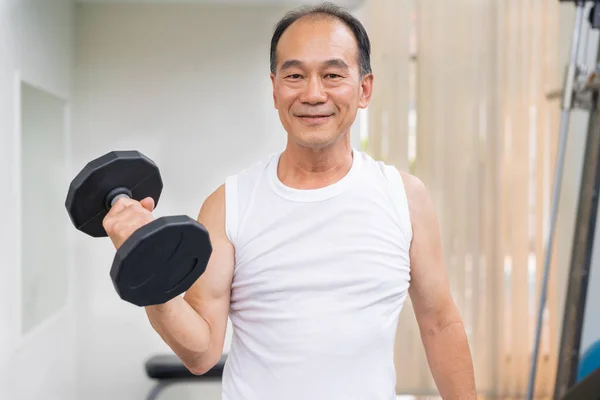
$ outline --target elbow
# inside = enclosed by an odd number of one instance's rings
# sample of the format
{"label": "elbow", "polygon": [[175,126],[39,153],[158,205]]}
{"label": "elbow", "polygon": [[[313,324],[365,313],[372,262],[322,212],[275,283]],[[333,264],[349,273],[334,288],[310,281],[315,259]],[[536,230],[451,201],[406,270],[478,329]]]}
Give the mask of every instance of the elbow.
{"label": "elbow", "polygon": [[189,371],[194,375],[199,376],[204,375],[211,371],[218,363],[220,360],[220,356],[218,357],[212,356],[207,357],[199,358],[190,362],[186,362],[185,364]]}
{"label": "elbow", "polygon": [[446,307],[438,311],[425,314],[420,316],[420,323],[419,323],[422,335],[426,337],[433,336],[445,331],[455,329],[464,329],[463,320],[455,307]]}
{"label": "elbow", "polygon": [[423,324],[421,327],[421,333],[423,337],[431,337],[452,329],[458,329],[464,332],[464,325],[461,319],[455,320],[443,320],[433,321],[427,324]]}
{"label": "elbow", "polygon": [[200,376],[204,375],[210,371],[214,366],[214,365],[205,364],[203,365],[197,365],[189,367],[188,368],[191,373],[196,376]]}
{"label": "elbow", "polygon": [[213,366],[209,367],[201,365],[199,365],[197,366],[188,367],[188,369],[193,375],[197,376],[201,376],[205,374],[211,370]]}

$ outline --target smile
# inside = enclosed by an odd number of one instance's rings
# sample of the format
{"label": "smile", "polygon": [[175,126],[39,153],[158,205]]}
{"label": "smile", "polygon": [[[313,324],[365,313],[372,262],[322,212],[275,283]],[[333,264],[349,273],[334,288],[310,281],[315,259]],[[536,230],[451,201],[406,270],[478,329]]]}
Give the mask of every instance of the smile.
{"label": "smile", "polygon": [[300,119],[306,123],[315,124],[323,123],[327,121],[331,115],[316,115],[312,116],[299,116]]}

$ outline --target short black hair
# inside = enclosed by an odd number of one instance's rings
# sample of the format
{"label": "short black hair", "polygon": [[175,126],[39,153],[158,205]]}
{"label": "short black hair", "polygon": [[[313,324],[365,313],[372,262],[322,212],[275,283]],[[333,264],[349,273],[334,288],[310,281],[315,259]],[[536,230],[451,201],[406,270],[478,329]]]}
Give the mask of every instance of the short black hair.
{"label": "short black hair", "polygon": [[308,16],[326,16],[338,19],[346,25],[353,33],[356,39],[358,47],[358,59],[361,77],[371,73],[371,64],[370,60],[371,48],[370,40],[366,31],[362,23],[349,12],[343,8],[330,2],[327,2],[316,5],[308,6],[304,6],[288,12],[276,25],[274,31],[271,41],[270,52],[270,69],[272,73],[276,73],[276,48],[281,37],[288,27],[301,18]]}

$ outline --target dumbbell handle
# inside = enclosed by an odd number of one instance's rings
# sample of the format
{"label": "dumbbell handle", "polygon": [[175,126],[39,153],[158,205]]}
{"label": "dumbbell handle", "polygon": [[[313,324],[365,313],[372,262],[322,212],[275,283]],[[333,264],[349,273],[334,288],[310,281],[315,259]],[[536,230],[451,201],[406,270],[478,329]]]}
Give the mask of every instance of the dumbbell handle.
{"label": "dumbbell handle", "polygon": [[105,199],[105,206],[107,210],[110,210],[111,208],[118,199],[122,197],[127,198],[132,198],[132,193],[130,189],[123,187],[117,187],[108,193]]}

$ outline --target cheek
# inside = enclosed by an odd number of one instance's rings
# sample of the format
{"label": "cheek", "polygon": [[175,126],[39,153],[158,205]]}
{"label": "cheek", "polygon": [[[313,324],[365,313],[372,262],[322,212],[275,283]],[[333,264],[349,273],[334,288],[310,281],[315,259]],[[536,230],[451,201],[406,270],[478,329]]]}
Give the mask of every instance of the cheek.
{"label": "cheek", "polygon": [[282,86],[278,88],[277,89],[275,93],[277,98],[278,103],[282,105],[289,104],[293,102],[296,96],[295,91],[290,89],[290,88],[283,86]]}
{"label": "cheek", "polygon": [[331,92],[331,97],[334,103],[337,107],[341,109],[346,110],[350,109],[358,104],[359,96],[354,87],[344,86],[336,88]]}

